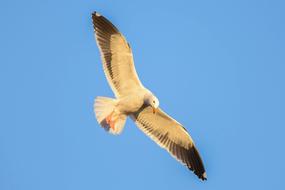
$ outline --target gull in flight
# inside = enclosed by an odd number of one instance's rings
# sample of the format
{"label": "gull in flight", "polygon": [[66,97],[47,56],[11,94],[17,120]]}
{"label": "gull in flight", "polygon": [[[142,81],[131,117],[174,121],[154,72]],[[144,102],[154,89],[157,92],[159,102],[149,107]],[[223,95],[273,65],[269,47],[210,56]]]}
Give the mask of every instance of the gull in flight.
{"label": "gull in flight", "polygon": [[94,108],[96,118],[100,125],[107,131],[112,134],[117,135],[121,133],[124,127],[128,115],[142,131],[160,146],[165,149],[176,159],[191,170],[202,180],[206,180],[206,174],[201,157],[198,152],[192,139],[187,131],[182,125],[172,118],[159,108],[159,100],[151,91],[144,87],[138,77],[134,64],[132,52],[131,48],[126,39],[112,23],[103,16],[95,11],[92,15],[95,36],[101,56],[104,71],[108,82],[116,98],[98,97],[95,99]]}

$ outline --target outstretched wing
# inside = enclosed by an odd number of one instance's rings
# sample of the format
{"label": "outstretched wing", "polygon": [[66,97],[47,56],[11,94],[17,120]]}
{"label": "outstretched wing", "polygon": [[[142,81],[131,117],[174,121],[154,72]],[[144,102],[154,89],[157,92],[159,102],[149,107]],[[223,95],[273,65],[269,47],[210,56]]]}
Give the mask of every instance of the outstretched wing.
{"label": "outstretched wing", "polygon": [[132,52],[130,47],[128,43],[125,38],[113,24],[104,17],[99,14],[95,12],[92,15],[94,30],[98,47],[99,47],[102,60],[103,64],[104,71],[108,81],[116,97],[128,94],[129,92],[134,90],[137,88],[142,88],[142,85],[139,79],[136,71],[134,65]]}
{"label": "outstretched wing", "polygon": [[196,148],[192,139],[184,127],[161,110],[159,109],[154,115],[152,108],[149,106],[142,108],[137,112],[131,116],[139,128],[160,146],[165,149],[180,162],[185,165],[197,175],[201,180],[206,180],[206,173],[203,165],[202,160]]}

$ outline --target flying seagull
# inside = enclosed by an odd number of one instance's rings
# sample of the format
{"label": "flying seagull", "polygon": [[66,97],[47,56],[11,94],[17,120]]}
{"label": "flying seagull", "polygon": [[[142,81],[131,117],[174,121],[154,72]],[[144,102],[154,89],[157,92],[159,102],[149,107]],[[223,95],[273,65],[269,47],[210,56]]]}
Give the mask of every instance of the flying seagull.
{"label": "flying seagull", "polygon": [[131,48],[126,39],[112,23],[95,11],[92,15],[95,36],[100,52],[104,71],[109,84],[114,92],[116,99],[104,97],[96,97],[94,107],[96,118],[100,125],[107,131],[112,134],[117,135],[121,133],[125,124],[127,116],[131,118],[141,130],[160,146],[165,149],[175,158],[195,173],[201,180],[206,180],[206,173],[200,156],[191,137],[187,131],[182,125],[172,118],[159,108],[159,100],[151,91],[144,87],[138,77],[134,64],[132,52]]}

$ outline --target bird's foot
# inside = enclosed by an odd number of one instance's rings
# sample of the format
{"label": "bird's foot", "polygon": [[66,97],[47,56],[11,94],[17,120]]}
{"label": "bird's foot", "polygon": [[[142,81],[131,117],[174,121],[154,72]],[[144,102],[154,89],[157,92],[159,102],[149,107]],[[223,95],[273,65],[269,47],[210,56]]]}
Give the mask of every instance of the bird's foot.
{"label": "bird's foot", "polygon": [[115,121],[111,121],[109,125],[111,129],[115,130],[116,119]]}
{"label": "bird's foot", "polygon": [[111,129],[115,130],[115,126],[117,119],[113,120],[115,118],[111,118],[113,117],[113,111],[111,114],[106,117],[106,122],[109,126]]}
{"label": "bird's foot", "polygon": [[112,121],[112,118],[113,112],[110,112],[112,113],[108,115],[105,120],[107,121],[105,122],[109,125]]}

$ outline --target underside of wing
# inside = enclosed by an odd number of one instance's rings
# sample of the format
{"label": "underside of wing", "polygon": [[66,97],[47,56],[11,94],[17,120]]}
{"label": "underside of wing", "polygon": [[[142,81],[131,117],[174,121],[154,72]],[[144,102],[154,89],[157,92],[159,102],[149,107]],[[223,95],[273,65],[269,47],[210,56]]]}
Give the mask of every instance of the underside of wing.
{"label": "underside of wing", "polygon": [[113,24],[104,17],[99,14],[94,12],[92,16],[93,23],[96,40],[99,48],[103,64],[104,71],[110,86],[117,97],[127,94],[137,88],[141,88],[142,86],[134,66],[133,57],[131,49],[128,43],[125,38]]}
{"label": "underside of wing", "polygon": [[131,117],[142,131],[163,148],[167,150],[170,154],[183,164],[187,166],[191,170],[202,180],[206,180],[206,173],[203,164],[202,160],[195,146],[193,141],[188,133],[184,127],[161,110],[160,109],[154,114],[151,107],[148,106],[141,109],[137,112],[131,116]]}

